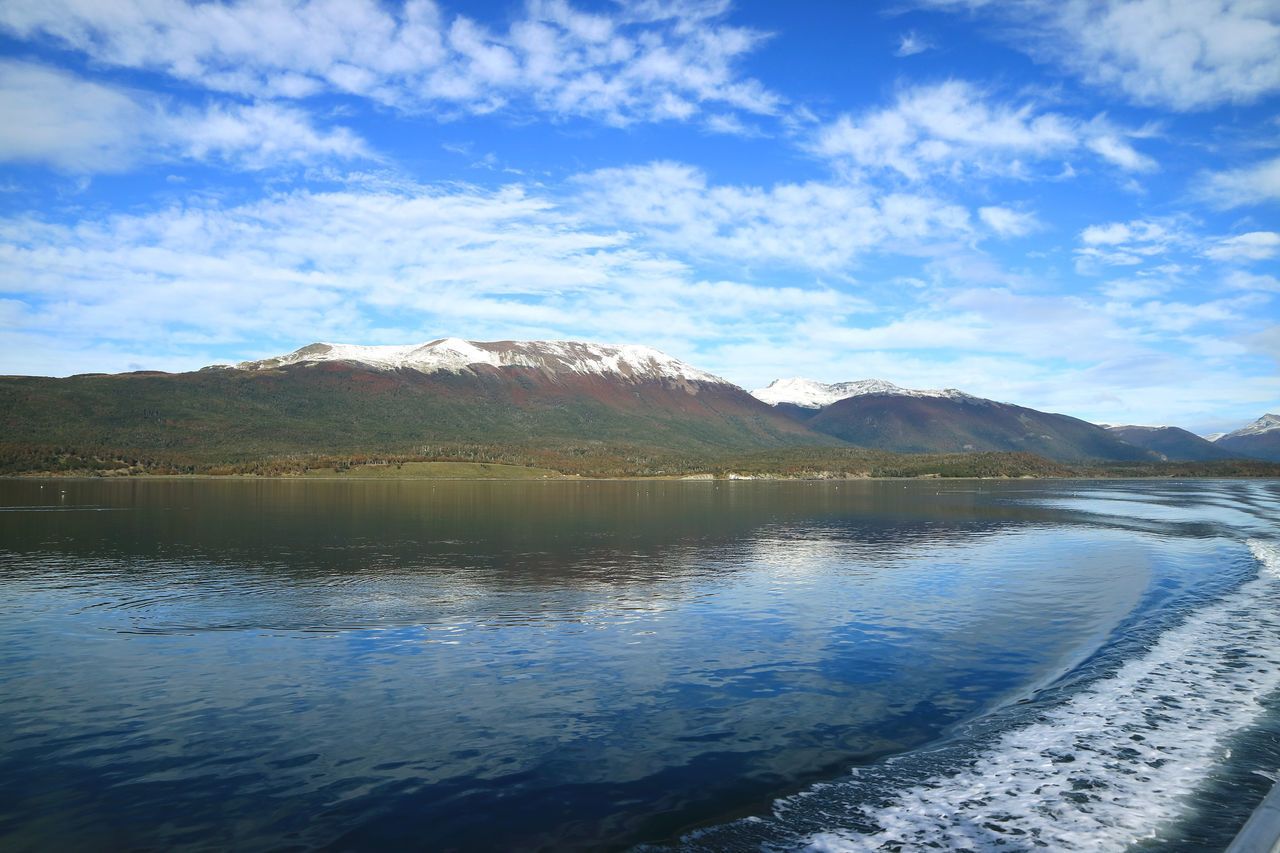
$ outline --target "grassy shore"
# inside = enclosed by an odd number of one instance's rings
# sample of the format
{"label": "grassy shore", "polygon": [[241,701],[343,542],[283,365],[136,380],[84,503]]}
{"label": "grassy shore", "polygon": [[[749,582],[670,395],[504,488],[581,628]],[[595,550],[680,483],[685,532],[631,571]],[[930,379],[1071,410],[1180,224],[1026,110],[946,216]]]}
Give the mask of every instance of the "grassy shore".
{"label": "grassy shore", "polygon": [[565,452],[499,447],[468,446],[460,453],[443,453],[430,458],[411,454],[299,455],[232,462],[140,458],[106,453],[62,451],[52,455],[11,459],[0,475],[23,477],[69,476],[80,477],[180,476],[195,477],[273,477],[338,479],[492,479],[515,480],[582,478],[615,479],[776,479],[825,480],[909,478],[1280,478],[1280,464],[1244,459],[1201,462],[1063,464],[1028,453],[958,453],[900,454],[857,448],[801,447],[711,457],[599,446]]}
{"label": "grassy shore", "polygon": [[446,462],[401,462],[360,465],[310,468],[300,475],[305,478],[332,479],[499,479],[506,480],[563,479],[567,476],[553,469],[492,463]]}

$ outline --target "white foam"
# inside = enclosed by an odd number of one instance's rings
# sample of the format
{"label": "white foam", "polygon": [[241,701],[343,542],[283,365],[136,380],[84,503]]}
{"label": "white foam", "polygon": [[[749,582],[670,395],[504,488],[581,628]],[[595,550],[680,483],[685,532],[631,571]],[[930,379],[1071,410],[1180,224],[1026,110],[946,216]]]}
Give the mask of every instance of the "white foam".
{"label": "white foam", "polygon": [[1280,577],[1280,543],[1268,542],[1261,540],[1249,540],[1250,549],[1261,565],[1261,571],[1265,574]]}
{"label": "white foam", "polygon": [[[834,825],[880,827],[867,835],[844,827],[811,835],[800,846],[814,852],[931,849],[988,850],[1037,847],[1060,850],[1117,850],[1144,839],[1158,839],[1161,831],[1187,812],[1191,795],[1226,756],[1229,737],[1250,725],[1264,710],[1260,701],[1280,685],[1280,545],[1252,540],[1248,546],[1261,565],[1258,577],[1164,633],[1148,652],[1029,723],[1004,734],[957,773],[929,778],[879,804],[850,806],[844,815],[832,815]],[[800,797],[779,802],[779,812],[805,807]],[[823,797],[824,809],[830,811],[831,799]]]}

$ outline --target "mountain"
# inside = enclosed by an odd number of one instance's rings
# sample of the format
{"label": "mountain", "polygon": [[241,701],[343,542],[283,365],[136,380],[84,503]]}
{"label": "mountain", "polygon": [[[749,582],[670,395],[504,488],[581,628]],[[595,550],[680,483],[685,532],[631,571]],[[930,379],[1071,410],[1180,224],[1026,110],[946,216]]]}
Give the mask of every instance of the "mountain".
{"label": "mountain", "polygon": [[67,378],[0,377],[0,444],[23,449],[100,448],[116,453],[207,461],[248,460],[316,453],[414,453],[438,443],[555,449],[562,454],[589,454],[632,447],[672,454],[740,451],[839,441],[812,432],[728,382],[647,347],[558,342],[470,342],[449,338],[411,346],[376,347],[315,343],[283,356],[178,374],[150,373],[75,376]]}
{"label": "mountain", "polygon": [[1215,446],[1225,449],[1235,456],[1247,456],[1280,463],[1280,415],[1268,413],[1247,426],[1225,435],[1215,441]]}
{"label": "mountain", "polygon": [[1170,461],[1207,461],[1241,456],[1182,428],[1163,426],[1107,425],[1107,429],[1114,435],[1133,445],[1153,451]]}
{"label": "mountain", "polygon": [[1160,459],[1158,455],[1127,442],[1103,428],[1078,419],[979,398],[954,389],[927,391],[904,389],[878,379],[827,385],[803,379],[780,380],[754,393],[813,430],[864,447],[903,453],[926,453],[972,451],[1027,451],[1059,462],[1104,461],[1148,461]]}

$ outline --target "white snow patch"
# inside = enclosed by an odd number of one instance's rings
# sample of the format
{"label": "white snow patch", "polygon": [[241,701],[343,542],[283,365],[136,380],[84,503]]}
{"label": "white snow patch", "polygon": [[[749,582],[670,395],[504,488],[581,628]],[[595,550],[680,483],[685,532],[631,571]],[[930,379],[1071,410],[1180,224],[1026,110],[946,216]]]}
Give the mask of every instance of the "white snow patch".
{"label": "white snow patch", "polygon": [[775,379],[768,387],[750,392],[758,399],[771,405],[787,403],[807,408],[819,409],[843,399],[873,394],[885,394],[915,397],[933,397],[955,399],[979,399],[955,389],[931,390],[906,389],[884,380],[871,379],[831,384],[822,383],[806,378]]}

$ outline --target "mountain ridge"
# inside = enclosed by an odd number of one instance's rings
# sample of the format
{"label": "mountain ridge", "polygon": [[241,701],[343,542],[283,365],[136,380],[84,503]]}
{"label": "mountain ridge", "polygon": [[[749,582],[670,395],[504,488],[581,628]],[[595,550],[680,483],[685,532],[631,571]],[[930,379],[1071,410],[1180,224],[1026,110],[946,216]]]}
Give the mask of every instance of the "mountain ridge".
{"label": "mountain ridge", "polygon": [[1267,413],[1256,420],[1234,431],[1222,435],[1218,438],[1234,438],[1253,435],[1261,435],[1280,430],[1280,415],[1272,413]]}
{"label": "mountain ridge", "polygon": [[799,445],[836,446],[839,440],[813,432],[722,379],[649,348],[561,342],[496,342],[476,344],[446,338],[426,344],[372,349],[352,345],[312,344],[283,356],[183,373],[85,375],[63,378],[15,377],[0,379],[0,446],[21,459],[61,458],[60,450],[141,458],[182,458],[194,465],[335,454],[416,455],[425,447],[521,448],[526,458],[547,453],[571,461],[599,457],[632,470],[649,471],[642,459],[697,458]]}
{"label": "mountain ridge", "polygon": [[882,393],[861,395],[838,400],[803,421],[809,428],[859,446],[899,453],[952,452],[1028,452],[1057,462],[1078,463],[1089,460],[1130,461],[1158,461],[1158,455],[1111,435],[1107,430],[1077,418],[974,397],[932,397]]}
{"label": "mountain ridge", "polygon": [[226,365],[213,365],[205,369],[269,370],[296,364],[315,364],[338,361],[349,361],[381,370],[409,369],[424,373],[444,371],[452,373],[473,372],[476,365],[500,368],[517,367],[541,370],[551,374],[616,375],[632,382],[644,378],[732,385],[727,380],[674,358],[652,347],[632,344],[606,344],[572,341],[513,341],[478,342],[449,337],[418,344],[396,345],[362,345],[315,342],[284,355]]}
{"label": "mountain ridge", "polygon": [[1109,431],[1132,444],[1157,452],[1165,459],[1173,461],[1207,461],[1231,458],[1233,454],[1227,449],[1189,431],[1177,427],[1167,426],[1107,425]]}

